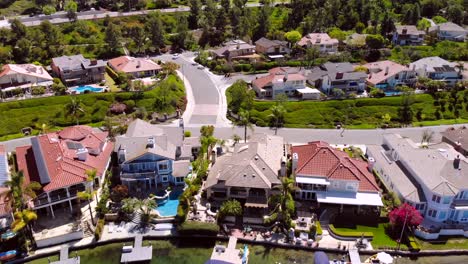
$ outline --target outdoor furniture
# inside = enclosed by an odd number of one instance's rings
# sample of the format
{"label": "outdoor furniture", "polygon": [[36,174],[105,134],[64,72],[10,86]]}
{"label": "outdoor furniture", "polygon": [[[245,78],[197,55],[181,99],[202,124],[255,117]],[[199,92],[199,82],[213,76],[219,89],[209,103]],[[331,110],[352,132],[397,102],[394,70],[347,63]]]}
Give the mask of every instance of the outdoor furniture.
{"label": "outdoor furniture", "polygon": [[309,237],[308,233],[302,232],[300,234],[300,239],[304,241],[306,241],[310,238]]}

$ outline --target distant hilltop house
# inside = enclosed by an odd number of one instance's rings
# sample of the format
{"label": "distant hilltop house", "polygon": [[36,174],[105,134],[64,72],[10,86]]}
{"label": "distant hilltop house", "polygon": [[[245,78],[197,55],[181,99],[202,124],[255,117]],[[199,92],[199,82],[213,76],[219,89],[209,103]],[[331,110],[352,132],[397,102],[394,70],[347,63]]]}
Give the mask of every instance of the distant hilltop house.
{"label": "distant hilltop house", "polygon": [[103,60],[89,59],[85,59],[80,53],[79,55],[65,56],[57,57],[52,59],[51,68],[55,75],[61,79],[63,83],[70,86],[73,85],[96,83],[100,82],[104,80],[104,76],[106,64]]}
{"label": "distant hilltop house", "polygon": [[271,40],[263,37],[256,41],[255,42],[255,48],[257,53],[262,54],[269,56],[270,59],[279,59],[284,57],[281,55],[288,54],[292,51],[290,49],[287,41],[273,40]]}
{"label": "distant hilltop house", "polygon": [[364,72],[355,72],[352,64],[348,62],[338,63],[327,62],[319,67],[314,67],[307,75],[307,82],[315,87],[321,89],[324,93],[331,94],[333,89],[339,89],[345,92],[361,92],[365,91],[367,74]]}
{"label": "distant hilltop house", "polygon": [[296,90],[306,88],[306,79],[302,73],[298,69],[294,68],[286,67],[278,67],[269,70],[269,74],[266,76],[260,77],[252,81],[252,87],[256,93],[258,97],[263,98],[270,98],[274,99],[280,94],[285,94],[289,96],[295,96]]}
{"label": "distant hilltop house", "polygon": [[367,84],[381,89],[388,90],[392,90],[397,86],[414,84],[416,80],[415,73],[407,67],[392,61],[387,60],[385,61],[381,61],[369,63],[364,65],[368,70]]}
{"label": "distant hilltop house", "polygon": [[413,25],[398,25],[400,26],[396,26],[396,29],[393,35],[393,37],[392,42],[396,45],[404,46],[405,45],[422,45],[423,41],[426,34],[425,31],[419,30]]}
{"label": "distant hilltop house", "polygon": [[138,58],[127,56],[121,56],[110,60],[106,63],[116,72],[123,72],[127,74],[131,75],[136,78],[148,77],[156,75],[163,68],[155,62],[150,59],[146,58]]}
{"label": "distant hilltop house", "polygon": [[185,179],[191,171],[191,162],[196,156],[201,147],[198,137],[184,137],[183,131],[183,127],[175,127],[167,128],[168,131],[139,119],[137,119],[129,124],[126,134],[116,138],[115,149],[120,170],[120,178],[123,184],[127,185],[130,189],[140,187],[150,188],[159,185],[184,185]]}
{"label": "distant hilltop house", "polygon": [[429,28],[429,33],[434,34],[441,40],[461,41],[465,41],[465,40],[468,34],[468,30],[452,22],[446,22]]}
{"label": "distant hilltop house", "polygon": [[453,63],[445,60],[439,57],[426,57],[411,63],[410,65],[410,69],[413,69],[416,73],[418,77],[426,77],[435,80],[445,82],[449,86],[453,86],[459,81],[463,79],[462,73],[460,69],[456,69],[457,63]]}
{"label": "distant hilltop house", "polygon": [[459,152],[466,157],[468,157],[468,130],[465,125],[464,127],[456,128],[450,128],[446,130],[447,131],[441,133],[442,135],[442,141],[447,143],[451,145]]}
{"label": "distant hilltop house", "polygon": [[304,48],[309,48],[313,47],[317,48],[320,53],[334,53],[338,51],[338,45],[339,43],[338,39],[331,38],[327,33],[310,33],[305,36],[301,38],[301,40],[296,44]]}
{"label": "distant hilltop house", "polygon": [[319,141],[315,141],[304,145],[292,146],[292,170],[295,174],[295,181],[298,189],[295,193],[296,199],[315,201],[320,204],[328,204],[339,205],[342,211],[344,206],[355,206],[358,211],[364,210],[378,214],[380,213],[379,207],[383,206],[380,190],[376,182],[374,175],[369,171],[367,162],[349,157],[348,153],[333,148],[327,143]]}
{"label": "distant hilltop house", "polygon": [[222,47],[211,51],[212,55],[216,58],[223,58],[229,61],[232,60],[239,60],[243,59],[248,60],[258,59],[261,57],[255,53],[255,46],[252,45],[241,40],[230,40],[232,41],[225,42]]}
{"label": "distant hilltop house", "polygon": [[35,86],[43,86],[48,87],[52,85],[53,78],[49,74],[42,66],[38,66],[33,64],[5,64],[2,68],[0,75],[0,87],[3,92],[7,92],[19,88],[25,90],[29,89]]}
{"label": "distant hilltop house", "polygon": [[467,177],[468,165],[467,160],[446,143],[430,144],[426,149],[409,139],[396,134],[385,134],[381,145],[369,145],[367,150],[370,166],[381,175],[387,186],[399,196],[401,200],[415,207],[424,217],[421,230],[417,230],[416,235],[429,239],[435,239],[444,234],[457,235],[463,235],[468,225],[468,183]]}

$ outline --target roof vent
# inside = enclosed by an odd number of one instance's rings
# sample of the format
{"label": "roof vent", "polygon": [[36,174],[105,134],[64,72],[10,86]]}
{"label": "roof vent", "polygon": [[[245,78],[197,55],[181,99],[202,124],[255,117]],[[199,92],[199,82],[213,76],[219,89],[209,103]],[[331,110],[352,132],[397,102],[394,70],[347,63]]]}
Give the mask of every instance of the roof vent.
{"label": "roof vent", "polygon": [[149,137],[147,141],[147,148],[154,148],[155,142],[155,138],[153,137]]}
{"label": "roof vent", "polygon": [[460,162],[461,160],[459,155],[456,155],[458,156],[454,159],[453,163],[454,169],[460,169]]}
{"label": "roof vent", "polygon": [[252,177],[255,178],[255,174],[252,174]]}
{"label": "roof vent", "polygon": [[81,148],[76,151],[77,159],[81,161],[86,161],[88,152],[89,151],[85,148]]}
{"label": "roof vent", "polygon": [[247,177],[247,174],[242,175],[245,177]]}
{"label": "roof vent", "polygon": [[255,156],[254,159],[257,160],[260,158],[257,156]]}

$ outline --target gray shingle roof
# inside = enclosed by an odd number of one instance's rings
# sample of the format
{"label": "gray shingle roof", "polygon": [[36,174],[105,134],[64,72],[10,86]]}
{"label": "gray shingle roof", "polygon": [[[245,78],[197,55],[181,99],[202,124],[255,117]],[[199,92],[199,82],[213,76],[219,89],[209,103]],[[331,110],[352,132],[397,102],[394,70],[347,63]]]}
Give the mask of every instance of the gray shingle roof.
{"label": "gray shingle roof", "polygon": [[284,142],[282,137],[274,136],[263,134],[255,134],[247,144],[238,144],[233,153],[227,154],[218,158],[215,164],[210,170],[206,184],[207,188],[215,186],[243,187],[260,188],[270,188],[275,184],[279,184],[278,172],[281,167],[281,161],[284,151]]}
{"label": "gray shingle roof", "polygon": [[352,64],[348,62],[338,63],[334,63],[328,62],[319,67],[313,68],[307,76],[308,81],[314,81],[322,78],[323,76],[328,75],[331,81],[335,81],[337,72],[343,73],[341,80],[357,80],[363,78],[367,78],[367,74],[363,72],[354,72],[354,68]]}
{"label": "gray shingle roof", "polygon": [[258,40],[254,42],[256,43],[254,44],[262,46],[266,48],[268,48],[280,45],[285,46],[287,46],[287,42],[285,41],[275,40],[271,40],[263,37]]}
{"label": "gray shingle roof", "polygon": [[[66,69],[71,70],[86,69],[98,67],[104,67],[106,66],[106,62],[102,61],[104,60],[92,60],[84,58],[82,54],[77,54],[79,55],[65,56],[57,57],[52,59],[53,64],[63,70]],[[92,64],[92,61],[96,62]]]}
{"label": "gray shingle roof", "polygon": [[176,145],[168,141],[167,137],[164,135],[160,135],[158,136],[153,136],[155,140],[154,147],[150,148],[147,147],[149,137],[117,137],[116,139],[115,150],[117,151],[120,149],[125,149],[126,153],[125,160],[128,161],[134,159],[143,155],[147,153],[152,153],[170,159],[175,160],[176,149]]}
{"label": "gray shingle roof", "polygon": [[415,69],[415,70],[427,68],[426,69],[427,72],[433,72],[440,71],[441,67],[444,72],[452,72],[457,70],[454,67],[456,64],[436,56],[433,57],[427,57],[410,63],[410,69]]}
{"label": "gray shingle roof", "polygon": [[183,177],[187,176],[190,172],[190,166],[191,164],[189,160],[178,160],[173,163],[173,170],[172,175],[176,177]]}

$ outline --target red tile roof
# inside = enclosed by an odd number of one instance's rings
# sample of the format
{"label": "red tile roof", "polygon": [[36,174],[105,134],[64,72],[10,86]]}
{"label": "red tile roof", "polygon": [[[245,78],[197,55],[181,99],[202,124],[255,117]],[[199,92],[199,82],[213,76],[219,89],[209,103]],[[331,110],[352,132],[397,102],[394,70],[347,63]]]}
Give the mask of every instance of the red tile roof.
{"label": "red tile roof", "polygon": [[319,141],[310,142],[306,145],[296,146],[292,147],[292,152],[298,154],[298,158],[297,167],[295,173],[302,176],[326,177],[327,179],[346,180],[350,180],[359,181],[359,191],[375,192],[379,192],[380,190],[372,173],[367,170],[367,163],[361,160],[350,158],[347,153],[333,148],[327,143]]}
{"label": "red tile roof", "polygon": [[122,56],[109,60],[108,63],[113,69],[117,71],[121,71],[127,73],[138,72],[149,71],[153,70],[158,71],[162,69],[162,67],[153,61],[149,59],[143,58],[137,58],[126,56]]}
{"label": "red tile roof", "polygon": [[[86,181],[86,170],[96,169],[98,176],[104,175],[105,169],[113,148],[113,143],[106,140],[107,136],[107,132],[94,132],[91,127],[83,126],[73,126],[65,129],[61,131],[39,136],[37,138],[41,153],[36,153],[32,146],[19,147],[16,149],[18,166],[19,170],[23,170],[26,184],[32,181],[41,182],[38,168],[36,164],[36,159],[43,159],[45,165],[49,174],[50,182],[42,184],[44,191],[51,191]],[[77,159],[76,148],[70,147],[69,144],[80,144],[79,147],[85,148],[89,151],[86,155],[86,161],[81,161]],[[97,150],[96,154],[91,153]]]}

